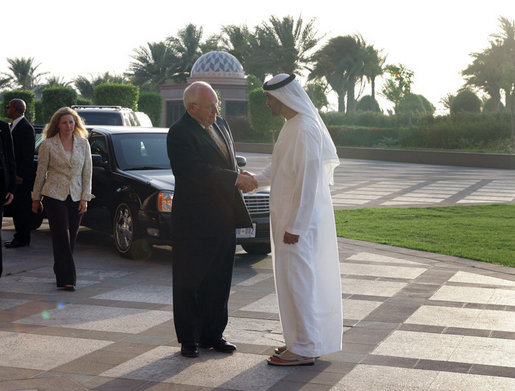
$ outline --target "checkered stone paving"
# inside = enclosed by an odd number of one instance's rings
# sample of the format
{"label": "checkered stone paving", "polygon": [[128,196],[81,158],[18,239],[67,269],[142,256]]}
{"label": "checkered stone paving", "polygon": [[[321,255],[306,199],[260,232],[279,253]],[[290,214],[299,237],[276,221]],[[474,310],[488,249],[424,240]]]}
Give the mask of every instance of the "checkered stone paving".
{"label": "checkered stone paving", "polygon": [[[152,258],[144,261],[123,259],[116,254],[110,238],[82,228],[76,248],[78,283],[76,293],[56,290],[51,261],[51,245],[49,227],[45,224],[33,234],[30,248],[4,249],[4,274],[0,280],[0,390],[78,391],[249,390],[261,391],[322,390],[368,391],[401,390],[461,391],[470,390],[515,390],[515,269],[435,254],[339,238],[344,333],[342,351],[322,357],[311,367],[284,368],[267,366],[265,359],[284,342],[279,319],[271,256],[249,255],[238,248],[229,304],[229,322],[224,336],[239,347],[230,355],[202,349],[198,360],[181,357],[173,325],[170,247],[155,248]],[[385,207],[388,202],[403,202],[402,197],[408,196],[410,205],[427,205],[423,199],[434,199],[430,204],[476,203],[478,197],[506,197],[502,202],[513,203],[513,173],[505,171],[384,164],[357,161],[343,164],[336,172],[337,183],[332,194],[348,207],[360,207],[351,200],[370,199],[364,206]],[[12,220],[3,218],[3,240],[10,240],[13,232]],[[250,162],[256,166],[264,165],[269,157],[257,156]]]}

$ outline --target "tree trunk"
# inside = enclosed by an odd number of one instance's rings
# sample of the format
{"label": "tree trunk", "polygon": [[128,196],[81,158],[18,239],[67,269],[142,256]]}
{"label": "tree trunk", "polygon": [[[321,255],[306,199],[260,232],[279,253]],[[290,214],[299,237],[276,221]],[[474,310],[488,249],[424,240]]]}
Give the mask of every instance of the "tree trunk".
{"label": "tree trunk", "polygon": [[375,101],[375,78],[374,76],[371,80],[371,96]]}
{"label": "tree trunk", "polygon": [[356,111],[355,110],[355,97],[354,84],[350,86],[347,92],[347,111],[348,113]]}
{"label": "tree trunk", "polygon": [[338,112],[346,112],[345,101],[345,91],[338,93]]}

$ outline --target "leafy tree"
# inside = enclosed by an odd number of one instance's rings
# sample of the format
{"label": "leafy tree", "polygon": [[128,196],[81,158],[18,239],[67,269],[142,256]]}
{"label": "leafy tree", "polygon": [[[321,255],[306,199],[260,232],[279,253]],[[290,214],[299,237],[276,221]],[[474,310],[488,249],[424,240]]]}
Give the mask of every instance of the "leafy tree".
{"label": "leafy tree", "polygon": [[386,80],[381,93],[397,107],[398,103],[407,95],[411,92],[412,79],[414,72],[408,69],[404,65],[401,64],[397,65],[387,65],[384,71],[390,75]]}
{"label": "leafy tree", "polygon": [[7,58],[8,68],[11,73],[9,74],[3,73],[10,81],[10,82],[15,88],[23,90],[33,90],[37,87],[42,76],[46,74],[46,72],[41,73],[37,73],[37,70],[41,64],[34,64],[34,58],[30,57],[31,58]]}
{"label": "leafy tree", "polygon": [[271,111],[266,105],[266,96],[264,93],[262,88],[258,88],[250,92],[248,104],[249,116],[249,122],[252,129],[260,134],[272,133],[273,139],[275,143],[275,132],[279,131],[284,123],[283,117],[279,116],[274,116]]}
{"label": "leafy tree", "polygon": [[247,85],[247,93],[251,92],[252,91],[257,88],[261,88],[263,84],[263,82],[256,76],[252,74],[249,74],[246,79]]}
{"label": "leafy tree", "polygon": [[[324,78],[335,92],[338,96],[338,112],[350,112],[354,111],[355,97],[355,88],[357,81],[363,77],[364,65],[364,53],[362,49],[362,42],[359,36],[339,36],[329,40],[327,44],[315,54],[316,61],[313,70],[308,79]],[[345,107],[345,98],[347,98],[347,111]]]}
{"label": "leafy tree", "polygon": [[320,110],[328,106],[329,104],[327,97],[327,91],[328,87],[326,83],[319,79],[311,81],[306,84],[306,91],[311,100],[316,108]]}

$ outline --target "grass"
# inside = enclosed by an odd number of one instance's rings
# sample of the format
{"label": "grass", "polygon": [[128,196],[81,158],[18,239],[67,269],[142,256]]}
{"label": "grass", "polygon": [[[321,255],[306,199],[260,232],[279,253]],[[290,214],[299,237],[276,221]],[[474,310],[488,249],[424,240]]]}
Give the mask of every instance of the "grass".
{"label": "grass", "polygon": [[338,236],[348,238],[460,257],[496,264],[515,267],[515,205],[509,204],[495,204],[482,206],[460,206],[417,208],[400,208],[335,210],[337,232]]}

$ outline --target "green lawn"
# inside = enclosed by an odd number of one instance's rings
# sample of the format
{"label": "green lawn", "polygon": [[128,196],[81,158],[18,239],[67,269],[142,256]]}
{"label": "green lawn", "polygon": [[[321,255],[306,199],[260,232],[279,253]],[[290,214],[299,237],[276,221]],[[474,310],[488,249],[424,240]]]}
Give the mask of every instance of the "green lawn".
{"label": "green lawn", "polygon": [[348,238],[449,255],[515,267],[515,205],[508,204],[497,204],[482,206],[462,206],[419,208],[400,208],[335,210],[337,232],[338,236]]}

